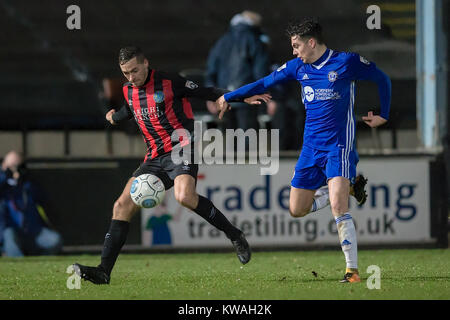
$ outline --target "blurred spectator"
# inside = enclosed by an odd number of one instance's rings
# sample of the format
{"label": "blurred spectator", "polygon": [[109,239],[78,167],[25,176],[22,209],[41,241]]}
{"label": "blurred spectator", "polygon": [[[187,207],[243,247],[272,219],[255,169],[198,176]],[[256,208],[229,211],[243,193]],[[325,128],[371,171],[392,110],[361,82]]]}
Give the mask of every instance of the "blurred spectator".
{"label": "blurred spectator", "polygon": [[[234,90],[247,83],[252,82],[267,75],[270,70],[268,50],[266,46],[268,42],[268,37],[261,30],[261,25],[262,17],[257,13],[250,11],[245,11],[235,15],[231,20],[229,30],[215,43],[208,56],[205,86],[213,86],[230,90]],[[225,127],[231,129],[242,128],[244,131],[250,128],[258,129],[258,108],[242,103],[233,103],[230,112],[225,119]],[[213,102],[208,102],[207,105],[210,112],[214,114],[217,112]]]}
{"label": "blurred spectator", "polygon": [[124,102],[122,88],[123,82],[121,79],[111,78],[102,78],[102,84],[103,90],[100,94],[100,99],[101,97],[103,103],[109,106],[114,106],[118,108],[122,106]]}
{"label": "blurred spectator", "polygon": [[50,228],[50,224],[42,206],[42,199],[40,192],[33,183],[28,180],[26,165],[23,156],[19,153],[15,151],[11,151],[5,156],[0,173],[0,245],[3,256],[20,257],[26,255],[53,255],[60,252],[62,245],[62,239],[60,234]]}

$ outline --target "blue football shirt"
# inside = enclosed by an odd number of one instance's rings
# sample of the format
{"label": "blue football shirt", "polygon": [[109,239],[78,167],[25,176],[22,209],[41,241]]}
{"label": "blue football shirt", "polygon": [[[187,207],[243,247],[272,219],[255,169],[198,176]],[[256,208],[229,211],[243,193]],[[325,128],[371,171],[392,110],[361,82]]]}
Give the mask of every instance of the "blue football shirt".
{"label": "blue football shirt", "polygon": [[388,121],[390,108],[391,86],[389,78],[372,62],[355,53],[341,52],[329,49],[316,61],[311,64],[305,64],[298,58],[291,60],[267,76],[257,81],[225,94],[225,100],[230,101],[266,92],[271,86],[295,79],[300,82],[302,89],[302,98],[306,111],[306,118],[304,132],[304,144],[319,150],[333,150],[337,148],[344,148],[348,150],[353,150],[355,146],[355,121],[354,112],[355,90],[355,80],[369,80],[377,83],[381,102],[381,116]]}

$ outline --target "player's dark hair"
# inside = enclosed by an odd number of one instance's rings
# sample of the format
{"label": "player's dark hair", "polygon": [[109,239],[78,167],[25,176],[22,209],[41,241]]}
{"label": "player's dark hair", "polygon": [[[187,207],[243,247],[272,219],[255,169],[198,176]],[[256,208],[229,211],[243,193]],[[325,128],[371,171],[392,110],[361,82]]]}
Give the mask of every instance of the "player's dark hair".
{"label": "player's dark hair", "polygon": [[324,43],[324,39],[322,33],[322,28],[316,19],[312,18],[306,18],[301,20],[296,20],[289,22],[286,32],[287,36],[290,38],[295,36],[299,36],[301,38],[307,39],[311,38],[315,38],[319,44]]}
{"label": "player's dark hair", "polygon": [[119,64],[121,65],[127,62],[136,56],[138,64],[139,63],[143,63],[145,57],[143,51],[138,47],[132,46],[128,46],[120,49],[119,56]]}

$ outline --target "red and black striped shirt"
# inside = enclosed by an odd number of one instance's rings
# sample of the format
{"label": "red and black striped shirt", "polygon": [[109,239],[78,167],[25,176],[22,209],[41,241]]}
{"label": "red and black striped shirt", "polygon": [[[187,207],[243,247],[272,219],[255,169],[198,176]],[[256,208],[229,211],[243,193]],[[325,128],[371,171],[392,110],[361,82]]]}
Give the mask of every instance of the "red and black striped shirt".
{"label": "red and black striped shirt", "polygon": [[124,119],[129,119],[134,118],[142,134],[148,149],[144,162],[148,158],[152,159],[171,151],[174,146],[179,143],[183,146],[191,143],[186,136],[180,135],[178,141],[172,141],[172,134],[175,130],[182,129],[188,131],[192,140],[194,128],[194,117],[189,99],[189,97],[196,97],[208,100],[214,101],[227,91],[211,87],[200,87],[193,82],[186,79],[176,74],[172,74],[150,69],[146,82],[141,87],[135,87],[129,81],[123,85],[123,93],[127,104],[120,110],[113,115],[113,121],[118,122]]}

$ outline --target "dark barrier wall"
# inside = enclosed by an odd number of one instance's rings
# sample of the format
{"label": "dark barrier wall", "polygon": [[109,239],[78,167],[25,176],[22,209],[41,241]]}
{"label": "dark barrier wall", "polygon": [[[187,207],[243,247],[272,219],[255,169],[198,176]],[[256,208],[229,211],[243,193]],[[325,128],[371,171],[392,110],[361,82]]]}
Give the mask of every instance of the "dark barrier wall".
{"label": "dark barrier wall", "polygon": [[[66,246],[91,245],[101,245],[108,228],[112,213],[112,209],[114,202],[120,194],[126,182],[140,163],[141,159],[126,159],[128,160],[82,161],[30,161],[29,165],[31,178],[39,183],[47,195],[47,201],[45,205],[49,217],[55,228],[61,232]],[[439,246],[447,246],[447,235],[446,224],[447,220],[446,185],[442,177],[445,171],[443,156],[438,156],[431,161],[430,172],[431,236],[437,239]],[[131,222],[127,244],[141,244],[140,215],[138,212]],[[404,155],[405,159],[410,159],[421,155]]]}
{"label": "dark barrier wall", "polygon": [[[119,197],[128,179],[139,164],[141,160],[88,162],[33,162],[29,163],[31,178],[41,186],[46,195],[46,201],[45,208],[50,220],[56,229],[62,233],[65,245],[101,245],[110,223],[114,201]],[[140,216],[138,212],[131,222],[127,244],[140,244],[141,240],[140,229]]]}

